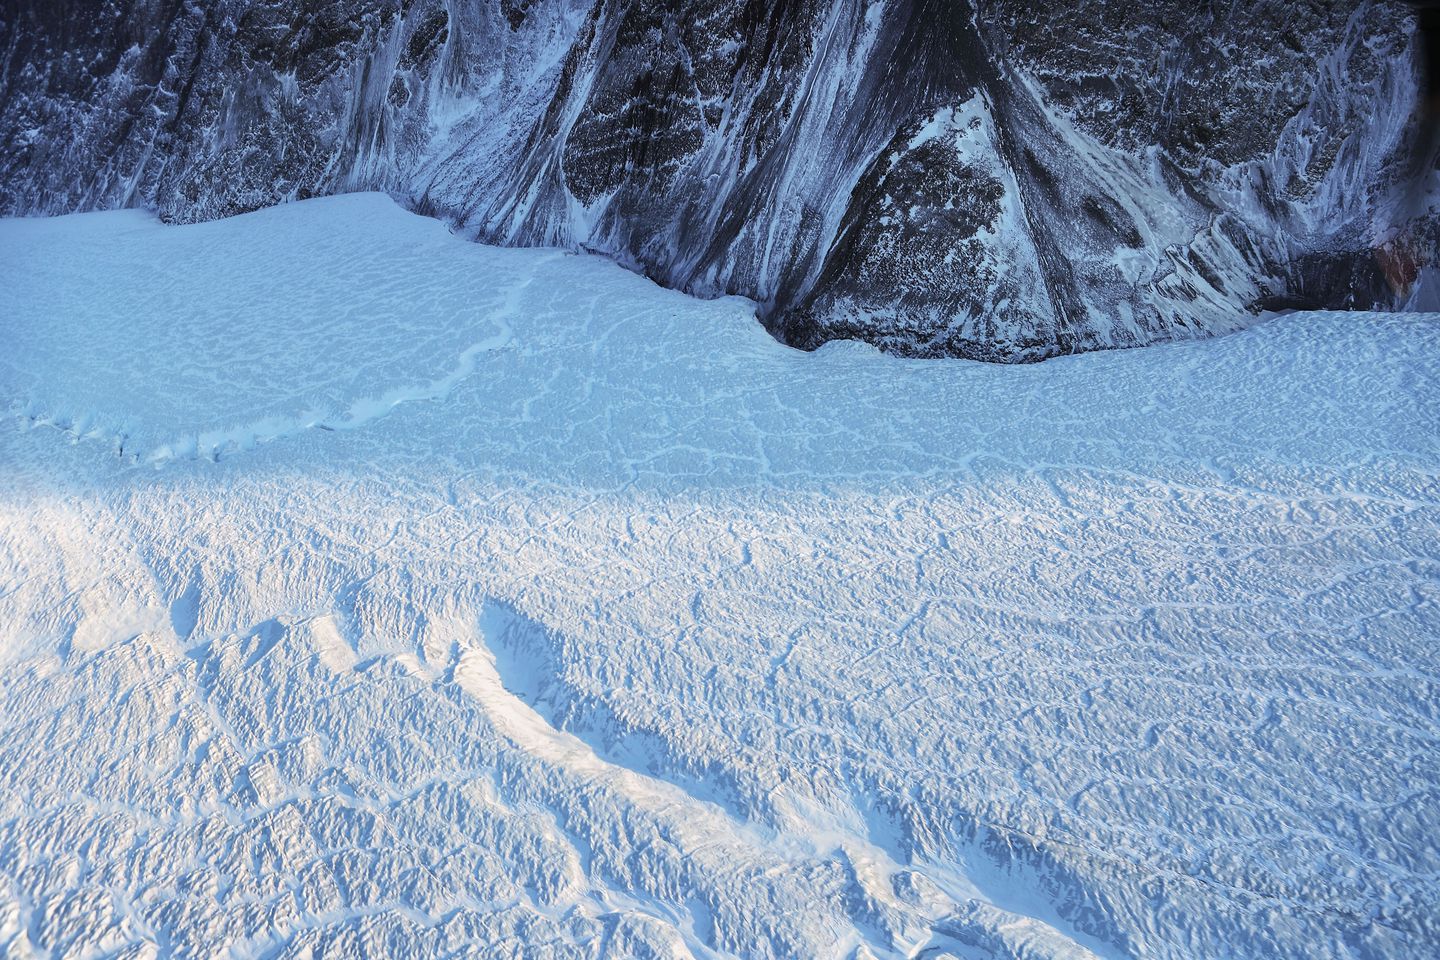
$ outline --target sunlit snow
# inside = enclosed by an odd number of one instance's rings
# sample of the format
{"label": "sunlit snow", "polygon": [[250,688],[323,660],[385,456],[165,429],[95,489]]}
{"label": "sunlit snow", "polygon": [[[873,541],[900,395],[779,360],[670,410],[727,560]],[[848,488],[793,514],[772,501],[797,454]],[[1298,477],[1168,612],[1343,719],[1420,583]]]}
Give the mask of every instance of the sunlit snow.
{"label": "sunlit snow", "polygon": [[0,915],[4,955],[711,957],[1423,957],[1440,953],[1440,316],[1289,314],[1224,338],[1015,366],[900,360],[845,342],[804,355],[770,339],[745,300],[694,301],[595,257],[471,245],[376,194],[353,194],[177,228],[131,211],[0,222]]}

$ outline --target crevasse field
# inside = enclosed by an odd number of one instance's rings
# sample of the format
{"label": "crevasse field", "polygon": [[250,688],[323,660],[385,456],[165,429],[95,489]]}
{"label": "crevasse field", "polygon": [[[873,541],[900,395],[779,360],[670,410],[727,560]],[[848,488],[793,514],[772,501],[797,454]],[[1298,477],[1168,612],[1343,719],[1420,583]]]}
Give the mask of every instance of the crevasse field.
{"label": "crevasse field", "polygon": [[376,194],[355,194],[179,228],[130,211],[0,223],[0,950],[6,957],[776,957],[780,958],[1435,957],[1440,937],[1440,316],[1291,314],[1224,338],[1018,366],[896,360],[850,343],[803,355],[772,341],[743,300],[694,301],[593,257],[472,245]]}

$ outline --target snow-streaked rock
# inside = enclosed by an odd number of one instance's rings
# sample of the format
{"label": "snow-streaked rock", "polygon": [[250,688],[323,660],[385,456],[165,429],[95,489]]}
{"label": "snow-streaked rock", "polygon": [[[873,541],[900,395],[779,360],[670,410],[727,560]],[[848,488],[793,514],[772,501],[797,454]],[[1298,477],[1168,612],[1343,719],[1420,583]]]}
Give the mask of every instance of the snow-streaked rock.
{"label": "snow-streaked rock", "polygon": [[87,0],[0,12],[0,213],[52,213],[135,204],[187,223],[319,194],[380,188],[489,242],[603,252],[669,286],[702,296],[742,295],[758,301],[766,325],[794,345],[858,336],[896,354],[1027,360],[1106,347],[1133,346],[1234,330],[1270,307],[1391,308],[1432,302],[1440,181],[1418,117],[1416,22],[1399,0],[1263,0],[1198,8],[1191,2],[948,0],[672,0],[338,0],[315,7],[292,0]]}
{"label": "snow-streaked rock", "polygon": [[1440,326],[1433,315],[1294,314],[1218,339],[1013,366],[901,360],[851,342],[800,354],[768,338],[744,300],[692,301],[595,257],[467,244],[374,194],[309,201],[209,224],[169,228],[130,212],[2,223],[0,481],[0,942],[11,955],[335,956],[474,953],[492,956],[1417,957],[1436,952],[1440,590]]}

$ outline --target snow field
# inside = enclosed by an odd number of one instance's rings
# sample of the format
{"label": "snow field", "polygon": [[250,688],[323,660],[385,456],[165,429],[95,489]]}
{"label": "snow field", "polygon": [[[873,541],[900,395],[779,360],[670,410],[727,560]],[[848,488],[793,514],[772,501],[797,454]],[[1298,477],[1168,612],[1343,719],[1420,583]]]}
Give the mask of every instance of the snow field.
{"label": "snow field", "polygon": [[1425,956],[1440,947],[1436,637],[1440,627],[1440,494],[1436,436],[1440,333],[1433,316],[1292,315],[1225,338],[1012,367],[893,360],[851,343],[800,355],[771,341],[742,300],[695,302],[594,258],[468,245],[374,194],[299,203],[211,224],[170,228],[128,212],[0,223],[0,398],[11,414],[0,444],[0,937],[12,955],[357,955],[982,957]]}

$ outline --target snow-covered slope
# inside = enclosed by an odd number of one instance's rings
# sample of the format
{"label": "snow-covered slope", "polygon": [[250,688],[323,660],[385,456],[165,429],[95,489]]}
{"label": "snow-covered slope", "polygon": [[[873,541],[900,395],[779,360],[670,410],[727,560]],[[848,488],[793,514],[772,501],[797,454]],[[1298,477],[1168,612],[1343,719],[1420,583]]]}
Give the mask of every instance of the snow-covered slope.
{"label": "snow-covered slope", "polygon": [[1433,315],[1290,314],[1226,338],[1013,366],[900,360],[850,342],[797,353],[766,337],[744,300],[693,301],[595,257],[467,244],[376,194],[313,200],[198,226],[166,227],[132,211],[0,223],[0,330],[0,730],[0,939],[9,955],[852,957],[1426,957],[1440,951],[1440,770],[1435,761],[1440,725],[1440,326]]}
{"label": "snow-covered slope", "polygon": [[769,328],[796,346],[857,337],[896,354],[1018,360],[1230,331],[1272,307],[1393,308],[1434,296],[1434,252],[1440,245],[1440,181],[1416,113],[1419,84],[1415,20],[1399,0],[1256,0],[1235,4],[1082,0],[1053,5],[995,0],[343,0],[317,5],[288,0],[76,0],[0,10],[0,213],[59,213],[132,204],[189,223],[319,194],[380,188],[489,242],[599,251],[684,292],[752,297]]}

